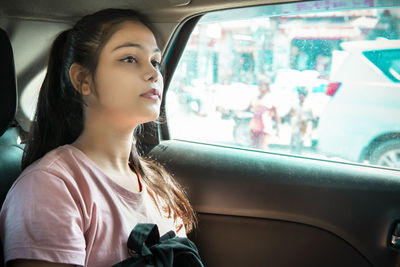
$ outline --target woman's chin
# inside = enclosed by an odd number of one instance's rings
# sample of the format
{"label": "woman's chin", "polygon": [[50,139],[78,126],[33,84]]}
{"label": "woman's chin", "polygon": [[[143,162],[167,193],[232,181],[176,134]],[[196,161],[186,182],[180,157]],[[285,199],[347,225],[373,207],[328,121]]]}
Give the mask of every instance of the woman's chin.
{"label": "woman's chin", "polygon": [[150,114],[146,114],[146,116],[142,116],[142,118],[140,124],[151,122],[157,120],[160,114],[160,113],[158,110],[157,112],[153,112]]}

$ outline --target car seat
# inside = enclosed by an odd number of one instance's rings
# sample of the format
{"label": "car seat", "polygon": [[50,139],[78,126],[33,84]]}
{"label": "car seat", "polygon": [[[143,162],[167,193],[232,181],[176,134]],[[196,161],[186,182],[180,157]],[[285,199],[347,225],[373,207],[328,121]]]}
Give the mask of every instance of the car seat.
{"label": "car seat", "polygon": [[[6,32],[2,29],[0,29],[0,52],[1,56],[0,67],[0,79],[1,83],[0,88],[0,202],[1,206],[2,205],[8,191],[13,183],[19,175],[21,171],[21,161],[23,153],[23,148],[19,145],[17,141],[19,134],[18,128],[12,126],[17,108],[17,92],[15,71],[13,53],[10,41]],[[0,265],[3,266],[3,250],[0,246],[1,251],[0,256]]]}

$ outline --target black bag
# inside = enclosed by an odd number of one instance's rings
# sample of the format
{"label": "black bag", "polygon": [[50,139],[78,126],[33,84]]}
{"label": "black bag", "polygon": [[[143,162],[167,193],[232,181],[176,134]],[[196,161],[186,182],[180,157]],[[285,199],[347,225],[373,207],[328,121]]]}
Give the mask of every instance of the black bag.
{"label": "black bag", "polygon": [[129,258],[113,266],[114,267],[192,267],[205,267],[202,263],[197,249],[194,243],[187,238],[176,237],[174,231],[171,231],[160,237],[157,225],[153,224],[137,224],[131,232],[128,241],[128,248],[136,253]]}

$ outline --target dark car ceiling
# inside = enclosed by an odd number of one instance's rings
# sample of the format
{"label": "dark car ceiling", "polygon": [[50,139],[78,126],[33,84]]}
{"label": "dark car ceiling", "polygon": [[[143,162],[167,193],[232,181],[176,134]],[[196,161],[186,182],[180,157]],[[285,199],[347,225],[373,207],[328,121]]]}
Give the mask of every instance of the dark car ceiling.
{"label": "dark car ceiling", "polygon": [[244,5],[249,6],[265,4],[273,4],[287,2],[300,2],[297,0],[249,0],[245,1],[239,0],[111,0],[62,0],[43,0],[39,1],[23,0],[6,0],[0,2],[0,17],[48,20],[55,21],[73,21],[82,16],[104,8],[129,8],[136,9],[146,14],[155,22],[178,22],[191,15],[213,10],[243,6]]}

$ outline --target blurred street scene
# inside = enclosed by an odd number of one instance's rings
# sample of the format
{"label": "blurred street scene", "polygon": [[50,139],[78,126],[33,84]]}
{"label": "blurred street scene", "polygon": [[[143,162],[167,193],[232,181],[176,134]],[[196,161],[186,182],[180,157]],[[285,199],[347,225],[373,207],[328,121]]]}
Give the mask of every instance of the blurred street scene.
{"label": "blurred street scene", "polygon": [[[342,44],[363,41],[373,41],[370,46],[378,40],[400,40],[400,8],[389,9],[367,9],[332,12],[319,12],[300,15],[267,16],[259,14],[247,19],[218,21],[218,15],[211,18],[204,17],[194,30],[174,75],[167,94],[167,114],[172,138],[279,152],[322,157],[333,156],[318,150],[320,119],[324,116],[327,106],[341,89],[342,81],[333,80],[351,50],[345,54]],[[398,87],[400,78],[400,61],[391,61],[386,79],[391,83]],[[400,118],[400,107],[396,111]],[[400,45],[394,44],[400,52]]]}

